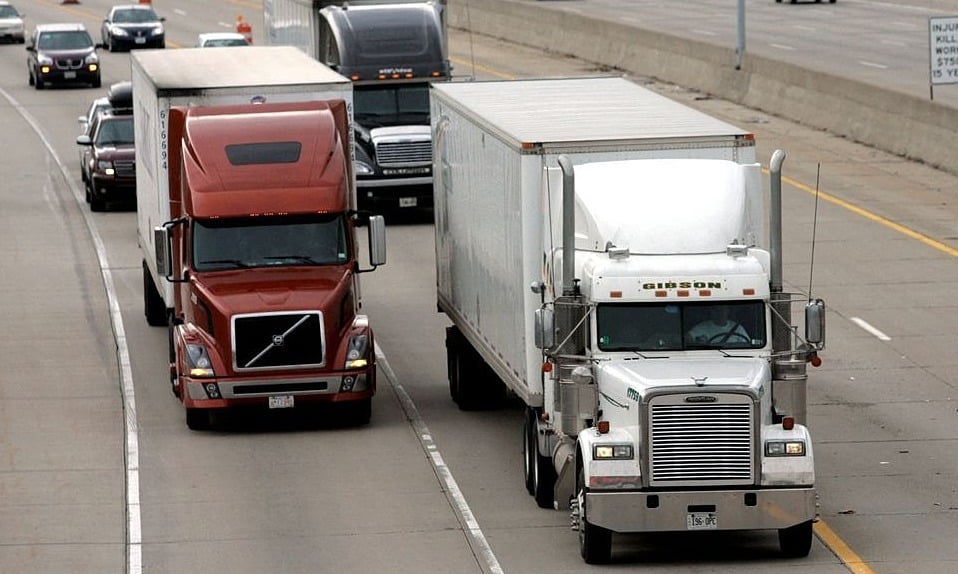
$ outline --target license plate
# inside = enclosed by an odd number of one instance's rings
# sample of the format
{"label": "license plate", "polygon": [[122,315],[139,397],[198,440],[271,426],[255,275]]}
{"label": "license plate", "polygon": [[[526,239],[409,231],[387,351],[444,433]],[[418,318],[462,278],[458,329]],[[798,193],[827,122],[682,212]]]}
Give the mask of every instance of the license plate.
{"label": "license plate", "polygon": [[68,71],[64,72],[64,78],[67,79],[75,79],[76,77],[76,72],[74,71]]}
{"label": "license plate", "polygon": [[146,42],[146,38],[142,37],[138,37],[134,39],[134,40],[136,44],[145,44]]}
{"label": "license plate", "polygon": [[292,408],[294,405],[294,396],[268,396],[269,405],[268,405],[270,409],[287,408]]}
{"label": "license plate", "polygon": [[417,207],[417,197],[403,197],[399,199],[399,208],[412,207]]}
{"label": "license plate", "polygon": [[688,530],[713,529],[717,529],[717,514],[709,512],[693,512],[687,514],[687,526]]}

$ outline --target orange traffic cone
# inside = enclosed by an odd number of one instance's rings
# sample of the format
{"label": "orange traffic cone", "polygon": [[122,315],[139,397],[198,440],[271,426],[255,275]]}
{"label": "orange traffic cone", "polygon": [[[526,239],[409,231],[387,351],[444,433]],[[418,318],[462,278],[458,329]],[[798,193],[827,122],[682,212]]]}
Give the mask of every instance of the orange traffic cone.
{"label": "orange traffic cone", "polygon": [[253,44],[252,28],[249,22],[246,21],[242,15],[238,15],[237,18],[236,28],[236,32],[242,34],[246,39],[249,44]]}

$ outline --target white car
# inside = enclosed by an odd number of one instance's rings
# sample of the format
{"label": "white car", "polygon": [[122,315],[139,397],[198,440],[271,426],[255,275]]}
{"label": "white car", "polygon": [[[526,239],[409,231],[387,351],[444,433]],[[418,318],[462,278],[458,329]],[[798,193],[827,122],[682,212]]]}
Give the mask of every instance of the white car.
{"label": "white car", "polygon": [[198,35],[196,47],[215,47],[238,46],[249,46],[247,39],[241,33],[227,32],[217,32],[213,33],[203,33]]}
{"label": "white car", "polygon": [[9,2],[4,0],[0,0],[0,40],[14,42],[21,44],[25,44],[25,27],[23,17],[13,5]]}

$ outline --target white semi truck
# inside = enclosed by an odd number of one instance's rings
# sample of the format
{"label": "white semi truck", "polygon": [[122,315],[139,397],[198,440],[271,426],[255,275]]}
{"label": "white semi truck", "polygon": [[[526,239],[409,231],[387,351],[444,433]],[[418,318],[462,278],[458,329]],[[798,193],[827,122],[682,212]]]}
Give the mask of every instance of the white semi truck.
{"label": "white semi truck", "polygon": [[[586,563],[609,560],[613,532],[776,529],[784,555],[808,555],[816,509],[812,442],[806,425],[806,363],[819,364],[818,351],[824,347],[824,303],[807,295],[785,293],[782,280],[781,151],[772,157],[770,193],[765,193],[753,135],[617,77],[435,84],[432,89],[438,306],[452,321],[446,335],[450,394],[463,410],[493,407],[510,391],[525,401],[524,444],[525,485],[540,506],[568,510]],[[795,304],[804,304],[804,337],[790,319]]]}

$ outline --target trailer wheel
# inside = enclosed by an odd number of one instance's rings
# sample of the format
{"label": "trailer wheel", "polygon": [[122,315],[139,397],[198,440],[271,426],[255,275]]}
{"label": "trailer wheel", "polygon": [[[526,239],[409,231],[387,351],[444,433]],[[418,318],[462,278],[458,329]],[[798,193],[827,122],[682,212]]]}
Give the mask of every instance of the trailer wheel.
{"label": "trailer wheel", "polygon": [[447,376],[449,384],[450,396],[454,402],[458,404],[459,400],[459,390],[458,371],[459,351],[460,347],[458,330],[454,327],[447,327],[446,332],[447,368]]}
{"label": "trailer wheel", "polygon": [[783,555],[790,558],[797,558],[806,557],[809,553],[811,545],[813,533],[813,521],[810,520],[788,528],[778,530],[780,549]]}
{"label": "trailer wheel", "polygon": [[579,464],[577,483],[578,532],[581,556],[587,564],[605,564],[611,559],[612,534],[610,530],[589,523],[588,519],[586,499],[588,488],[585,484],[584,471],[583,466]]}
{"label": "trailer wheel", "polygon": [[168,323],[167,311],[166,306],[153,280],[145,260],[142,261],[143,275],[144,311],[148,325],[153,326],[166,326]]}

